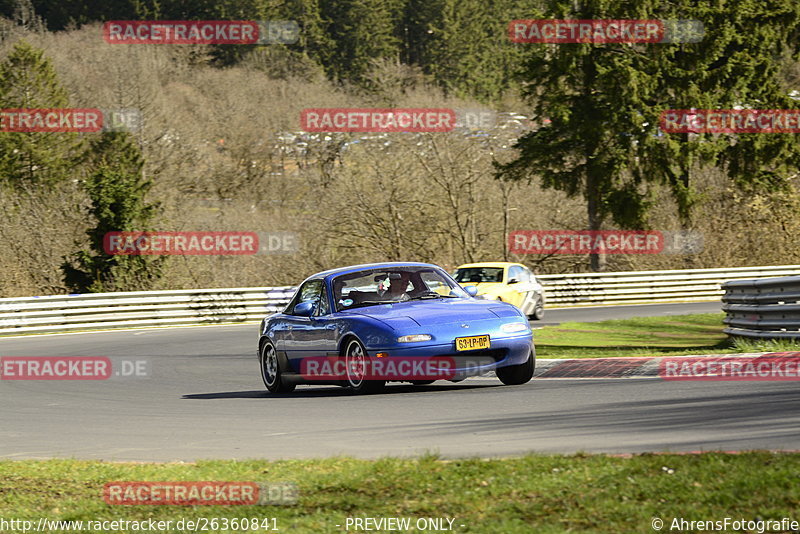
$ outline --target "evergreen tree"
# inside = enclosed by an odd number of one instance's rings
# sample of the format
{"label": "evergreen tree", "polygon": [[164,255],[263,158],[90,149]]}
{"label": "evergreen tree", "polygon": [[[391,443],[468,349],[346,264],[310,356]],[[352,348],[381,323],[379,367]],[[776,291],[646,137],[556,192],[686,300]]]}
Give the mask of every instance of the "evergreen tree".
{"label": "evergreen tree", "polygon": [[328,73],[333,79],[362,83],[372,64],[374,59],[399,59],[401,41],[398,35],[404,0],[336,0],[323,3],[321,15],[327,22],[326,32],[335,48],[329,56],[329,61],[325,66]]}
{"label": "evergreen tree", "polygon": [[[51,184],[70,178],[82,143],[78,134],[65,132],[3,132],[0,136],[0,180],[15,187],[24,187],[36,184]],[[24,41],[20,41],[0,65],[0,109],[27,108],[67,108],[69,103],[66,91],[60,85],[54,68],[42,51],[33,47]]]}
{"label": "evergreen tree", "polygon": [[408,43],[409,59],[418,61],[425,72],[433,75],[435,79],[448,93],[477,98],[484,101],[498,100],[513,84],[512,74],[518,67],[523,58],[524,49],[509,40],[507,32],[508,23],[519,16],[519,11],[513,0],[499,0],[495,2],[480,0],[410,0],[407,15],[411,29],[409,37],[420,42]]}
{"label": "evergreen tree", "polygon": [[335,45],[332,39],[325,31],[326,23],[323,17],[321,3],[325,0],[294,0],[283,5],[278,18],[297,21],[300,28],[298,43],[287,47],[294,52],[302,55],[305,61],[311,60],[316,61],[318,65],[323,66],[329,64],[335,54]]}
{"label": "evergreen tree", "polygon": [[[520,138],[515,146],[521,151],[517,159],[501,167],[499,175],[504,178],[519,179],[540,176],[543,186],[565,191],[570,196],[583,195],[586,202],[588,229],[598,231],[609,214],[623,227],[640,226],[645,206],[635,194],[637,185],[626,181],[623,171],[627,168],[635,141],[633,133],[641,128],[642,93],[637,90],[642,81],[634,78],[640,47],[614,44],[567,44],[519,44],[531,48],[530,57],[524,68],[523,79],[527,85],[526,94],[533,102],[536,121],[542,124],[549,118],[550,123]],[[578,12],[572,12],[572,2],[561,0],[556,7],[556,11],[537,18],[580,19],[633,18],[638,0],[616,4],[616,10],[597,5],[605,2],[584,2]],[[604,257],[595,254],[591,256],[592,270],[604,269]],[[611,208],[622,198],[630,205],[625,211]]]}
{"label": "evergreen tree", "polygon": [[63,30],[71,26],[78,26],[96,21],[115,20],[135,20],[139,18],[157,18],[160,0],[32,0],[37,13],[43,18],[48,28],[54,31]]}
{"label": "evergreen tree", "polygon": [[680,219],[685,227],[691,224],[693,206],[697,197],[691,173],[699,166],[714,165],[722,169],[736,186],[751,190],[787,189],[787,178],[800,169],[800,137],[793,134],[669,134],[656,137],[657,115],[663,109],[731,109],[741,107],[757,109],[794,109],[799,106],[789,95],[790,89],[783,81],[781,69],[787,61],[797,60],[800,5],[793,0],[739,0],[719,7],[685,1],[660,9],[660,17],[666,19],[687,18],[702,20],[706,33],[700,42],[693,44],[659,45],[647,49],[651,64],[648,74],[653,73],[656,85],[651,97],[645,121],[652,121],[646,129],[650,135],[642,136],[637,147],[637,160],[632,169],[641,180],[660,181],[669,185],[677,202]]}
{"label": "evergreen tree", "polygon": [[105,132],[92,141],[87,157],[87,162],[91,170],[84,185],[91,203],[89,212],[97,223],[86,232],[89,238],[89,248],[78,251],[71,259],[62,264],[65,283],[71,290],[79,292],[96,292],[152,289],[152,284],[161,274],[163,258],[137,255],[107,255],[104,250],[104,237],[110,231],[147,231],[156,214],[157,205],[148,203],[145,198],[152,184],[142,176],[143,159],[138,147],[128,133],[120,132]]}
{"label": "evergreen tree", "polygon": [[[778,69],[785,41],[795,35],[799,8],[790,0],[777,0],[770,5],[754,0],[698,6],[687,0],[663,8],[660,2],[629,1],[610,3],[600,0],[587,0],[576,7],[571,0],[555,0],[552,11],[540,18],[573,19],[662,19],[695,18],[703,22],[707,33],[699,44],[530,44],[531,55],[521,74],[539,122],[549,118],[551,122],[518,140],[519,157],[498,169],[498,177],[526,180],[539,175],[542,185],[585,197],[589,230],[599,230],[609,217],[622,228],[646,228],[648,210],[654,201],[643,193],[643,184],[653,181],[669,183],[683,222],[687,226],[693,198],[690,175],[693,166],[718,162],[735,182],[756,185],[768,176],[773,183],[797,166],[797,143],[790,136],[741,135],[737,136],[665,134],[659,131],[659,117],[665,109],[729,109],[737,105],[756,107],[790,107],[785,89],[780,87]],[[591,269],[603,270],[604,257],[592,254]]]}
{"label": "evergreen tree", "polygon": [[45,27],[43,20],[36,12],[31,0],[14,0],[13,5],[13,20],[20,26],[28,31],[39,32],[43,31]]}
{"label": "evergreen tree", "polygon": [[[318,63],[332,80],[370,86],[369,74],[380,61],[418,66],[448,92],[488,101],[497,100],[512,86],[511,72],[520,60],[521,49],[507,39],[506,27],[510,20],[527,16],[514,0],[485,1],[481,0],[288,0],[277,2],[273,0],[123,0],[112,2],[101,0],[0,0],[0,14],[12,19],[17,2],[30,2],[52,31],[97,21],[118,20],[292,20],[298,23],[300,30],[298,42],[290,45],[271,44],[266,56],[305,63],[310,59]],[[238,63],[259,45],[213,45],[212,56],[217,65],[226,66]]]}

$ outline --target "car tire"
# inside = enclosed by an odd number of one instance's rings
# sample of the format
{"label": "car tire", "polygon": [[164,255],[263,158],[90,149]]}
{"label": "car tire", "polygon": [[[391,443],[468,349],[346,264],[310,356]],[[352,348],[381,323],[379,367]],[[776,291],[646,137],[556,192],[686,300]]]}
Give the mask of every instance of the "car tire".
{"label": "car tire", "polygon": [[531,319],[536,320],[540,320],[544,318],[544,306],[542,298],[537,298],[535,301],[533,312],[530,316]]}
{"label": "car tire", "polygon": [[363,375],[366,371],[366,366],[369,356],[363,344],[358,339],[352,338],[344,345],[344,351],[342,356],[344,360],[345,378],[344,383],[353,393],[360,394],[377,393],[383,390],[386,381],[380,380],[366,380]]}
{"label": "car tire", "polygon": [[259,355],[259,361],[262,379],[267,389],[271,393],[290,393],[296,388],[295,384],[286,383],[282,375],[282,371],[280,359],[274,346],[270,341],[266,341],[262,345]]}
{"label": "car tire", "polygon": [[532,379],[535,367],[535,352],[532,350],[526,362],[522,364],[497,368],[495,372],[497,376],[504,385],[520,385],[528,382]]}

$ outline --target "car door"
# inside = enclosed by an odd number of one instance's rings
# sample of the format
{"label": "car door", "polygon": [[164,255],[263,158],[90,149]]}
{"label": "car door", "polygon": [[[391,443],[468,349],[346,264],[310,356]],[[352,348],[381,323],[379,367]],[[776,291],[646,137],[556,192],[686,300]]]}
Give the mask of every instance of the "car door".
{"label": "car door", "polygon": [[328,353],[336,350],[336,335],[335,322],[331,315],[330,303],[323,279],[314,279],[306,282],[301,288],[293,305],[309,301],[315,304],[314,314],[310,317],[305,317],[294,314],[292,308],[287,316],[284,348],[293,369],[300,369],[300,360],[305,357],[316,356],[324,356]]}
{"label": "car door", "polygon": [[299,351],[307,344],[308,329],[311,323],[310,318],[294,314],[294,307],[303,302],[310,302],[318,303],[322,289],[323,283],[322,279],[313,279],[305,282],[301,287],[287,309],[283,327],[284,349],[288,358],[292,360],[300,357]]}
{"label": "car door", "polygon": [[338,346],[338,322],[332,312],[329,295],[327,287],[323,284],[320,295],[319,303],[314,313],[309,319],[309,323],[306,329],[298,332],[298,334],[302,333],[302,345],[300,349],[301,357],[314,356],[326,356],[337,352]]}

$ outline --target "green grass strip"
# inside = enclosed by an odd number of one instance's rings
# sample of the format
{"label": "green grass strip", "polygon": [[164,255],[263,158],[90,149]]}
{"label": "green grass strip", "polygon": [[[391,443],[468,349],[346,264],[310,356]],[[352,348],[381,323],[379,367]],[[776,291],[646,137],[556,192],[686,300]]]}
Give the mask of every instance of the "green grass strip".
{"label": "green grass strip", "polygon": [[[680,455],[636,455],[629,457],[598,455],[532,455],[518,458],[443,460],[431,455],[415,459],[384,458],[374,461],[345,458],[293,461],[205,461],[194,464],[141,464],[62,460],[0,462],[0,518],[38,520],[39,516],[59,520],[148,519],[177,521],[183,518],[277,518],[278,531],[294,533],[344,532],[346,517],[410,517],[455,518],[454,532],[554,533],[571,532],[652,532],[651,523],[656,516],[669,526],[675,517],[688,520],[755,519],[777,519],[796,516],[800,502],[800,455],[757,451],[738,454],[712,453]],[[108,481],[186,481],[191,480],[281,482],[297,483],[300,497],[294,506],[196,506],[110,506],[102,498],[102,487]]]}
{"label": "green grass strip", "polygon": [[[647,317],[587,323],[568,322],[555,326],[547,326],[533,331],[538,358],[554,358],[647,357],[754,352],[766,352],[771,349],[759,350],[756,343],[736,345],[723,332],[723,313],[709,313],[659,317]],[[783,343],[783,350],[800,350],[800,344]]]}

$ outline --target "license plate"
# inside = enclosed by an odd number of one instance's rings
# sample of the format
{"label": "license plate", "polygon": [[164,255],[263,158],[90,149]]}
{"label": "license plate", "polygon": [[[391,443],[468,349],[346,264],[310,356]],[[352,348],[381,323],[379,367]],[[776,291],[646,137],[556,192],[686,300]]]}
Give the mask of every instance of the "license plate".
{"label": "license plate", "polygon": [[484,349],[488,349],[490,346],[490,335],[481,335],[479,336],[475,336],[455,338],[456,346],[456,351],[464,351]]}

